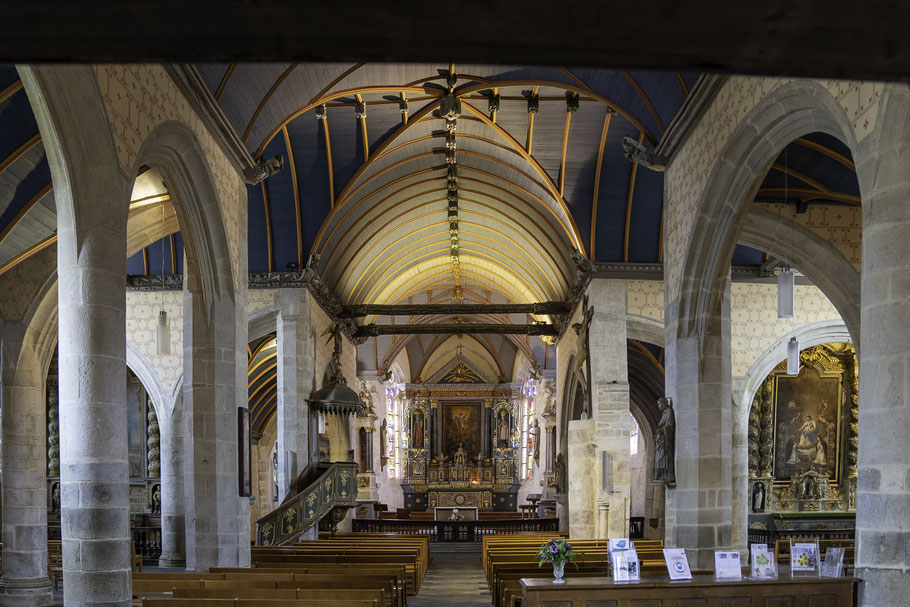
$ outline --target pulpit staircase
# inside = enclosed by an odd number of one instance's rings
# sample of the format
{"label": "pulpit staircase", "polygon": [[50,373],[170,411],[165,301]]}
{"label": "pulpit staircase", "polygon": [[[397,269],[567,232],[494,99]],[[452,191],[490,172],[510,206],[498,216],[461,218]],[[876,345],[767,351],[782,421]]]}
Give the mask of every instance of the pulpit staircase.
{"label": "pulpit staircase", "polygon": [[321,463],[308,466],[295,480],[289,488],[287,497],[277,508],[257,521],[256,544],[262,546],[278,546],[295,542],[308,530],[319,523],[325,516],[331,516],[333,524],[341,520],[348,509],[356,506],[356,478],[358,467],[357,463],[343,462]]}

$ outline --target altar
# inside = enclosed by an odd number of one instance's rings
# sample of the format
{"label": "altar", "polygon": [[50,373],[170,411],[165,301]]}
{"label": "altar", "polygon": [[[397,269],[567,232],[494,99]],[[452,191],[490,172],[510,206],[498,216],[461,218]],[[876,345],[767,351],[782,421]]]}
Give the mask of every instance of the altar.
{"label": "altar", "polygon": [[521,386],[516,384],[494,384],[466,381],[465,377],[482,379],[462,362],[458,373],[450,372],[433,383],[406,386],[405,392],[407,435],[404,463],[405,474],[401,484],[404,495],[404,507],[413,511],[423,511],[439,507],[465,507],[516,512],[519,481],[519,455],[522,450],[518,404]]}

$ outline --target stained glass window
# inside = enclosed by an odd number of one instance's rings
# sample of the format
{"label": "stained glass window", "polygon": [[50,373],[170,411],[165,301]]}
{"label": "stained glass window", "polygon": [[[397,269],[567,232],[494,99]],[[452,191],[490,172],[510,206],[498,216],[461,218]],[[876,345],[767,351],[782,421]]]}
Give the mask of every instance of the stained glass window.
{"label": "stained glass window", "polygon": [[531,426],[535,400],[537,391],[536,380],[530,375],[522,387],[519,416],[520,424],[520,475],[522,479],[531,478],[533,469],[533,434]]}

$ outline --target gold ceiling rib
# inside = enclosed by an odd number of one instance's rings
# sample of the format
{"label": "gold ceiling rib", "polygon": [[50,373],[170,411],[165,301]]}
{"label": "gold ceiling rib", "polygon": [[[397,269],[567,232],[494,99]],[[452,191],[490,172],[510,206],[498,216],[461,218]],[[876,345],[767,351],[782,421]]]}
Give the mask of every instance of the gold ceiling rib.
{"label": "gold ceiling rib", "polygon": [[0,92],[0,103],[2,103],[8,99],[14,94],[19,91],[23,89],[23,85],[20,79],[11,84],[6,88]]}
{"label": "gold ceiling rib", "polygon": [[172,274],[175,275],[177,274],[176,247],[176,240],[174,234],[169,234],[169,241],[171,256],[171,264]]}
{"label": "gold ceiling rib", "polygon": [[612,112],[608,110],[605,115],[598,152],[594,183],[591,218],[590,241],[590,251],[591,259],[596,259],[596,248],[595,244],[596,240],[597,209],[599,194],[601,172],[603,167],[603,159],[606,141],[610,126],[612,116]]}
{"label": "gold ceiling rib", "polygon": [[[369,161],[369,143],[366,120],[365,105],[363,114],[358,116],[358,120],[360,121],[361,129],[364,162]],[[363,97],[358,93],[355,98],[359,104],[363,104]]]}
{"label": "gold ceiling rib", "polygon": [[[426,201],[415,207],[410,207],[404,211],[400,212],[395,216],[381,225],[377,225],[376,221],[380,216],[392,211],[401,203],[414,198],[432,193],[438,190],[426,190],[408,198],[386,209],[379,215],[369,216],[365,215],[358,219],[358,223],[362,220],[369,220],[366,225],[359,230],[352,240],[353,243],[359,240],[364,230],[368,227],[374,229],[373,234],[365,239],[351,255],[347,261],[341,261],[333,266],[343,268],[340,273],[338,281],[344,276],[346,267],[357,265],[360,261],[361,256],[361,251],[366,244],[375,240],[373,236],[377,233],[389,233],[398,230],[400,230],[401,226],[389,229],[389,226],[406,215],[413,212],[418,209],[441,201],[441,199]],[[566,284],[568,284],[568,278],[558,263],[557,258],[552,254],[551,250],[546,248],[534,234],[529,233],[530,237],[534,242],[527,243],[534,248],[545,252],[545,256],[549,257],[561,275]],[[498,218],[478,212],[470,208],[464,208],[466,214],[475,214],[500,224],[511,229],[517,233],[522,234],[522,231]],[[501,201],[523,215],[549,240],[551,245],[555,248],[555,244],[550,237],[548,233],[544,230],[529,217],[516,207],[504,201]],[[465,198],[465,201],[494,211],[499,211],[499,210],[481,201]],[[370,265],[379,259],[385,251],[376,256],[369,255],[376,244],[375,241],[365,253],[366,257],[372,257],[374,261]],[[404,222],[404,226],[414,221],[432,214],[433,213],[427,213],[412,218]],[[547,281],[552,288],[554,293],[560,293],[560,291],[547,276]],[[359,295],[359,290],[356,286],[364,276],[361,274],[354,286],[357,291],[355,298]],[[515,244],[521,248],[523,253],[520,257],[527,255],[527,249],[516,243]],[[337,281],[331,286],[332,290],[337,290],[339,286]],[[495,230],[486,226],[481,226],[495,232],[501,234],[498,230]],[[342,286],[342,291],[347,291],[347,283]],[[543,273],[543,270],[534,259],[534,263]],[[338,248],[334,248],[329,256],[331,257]],[[473,192],[473,190],[464,189],[465,192]],[[349,235],[353,226],[347,232]],[[486,196],[496,199],[495,197],[488,195]],[[528,239],[528,234],[523,236]]]}
{"label": "gold ceiling rib", "polygon": [[262,99],[251,117],[245,130],[241,138],[242,142],[245,144],[260,114],[273,95],[281,85],[299,65],[298,63],[292,63],[276,80]]}
{"label": "gold ceiling rib", "polygon": [[675,72],[675,77],[683,93],[684,97],[688,97],[689,92],[685,82],[682,76],[679,72]]}
{"label": "gold ceiling rib", "polygon": [[57,240],[57,234],[51,234],[43,240],[15,256],[9,260],[0,267],[0,275],[2,275],[21,263],[47,248],[55,244]]}
{"label": "gold ceiling rib", "polygon": [[408,100],[406,94],[403,92],[401,92],[399,105],[401,117],[402,125],[403,126],[407,125],[408,121]]}
{"label": "gold ceiling rib", "polygon": [[267,146],[283,127],[306,112],[336,99],[352,96],[357,93],[363,94],[378,93],[392,93],[409,92],[421,94],[427,93],[423,88],[411,88],[400,86],[369,86],[339,91],[323,96],[294,111],[283,119],[263,140],[253,157],[259,161]]}
{"label": "gold ceiling rib", "polygon": [[149,264],[148,247],[144,247],[142,250],[143,264],[144,274],[149,276]]}
{"label": "gold ceiling rib", "polygon": [[335,209],[334,176],[332,157],[330,134],[327,117],[327,113],[323,107],[324,116],[319,120],[322,124],[326,149],[326,155],[328,175],[330,208]]}
{"label": "gold ceiling rib", "polygon": [[[439,265],[434,266],[445,268],[439,272],[428,274],[433,270],[428,270],[421,274],[418,281],[409,285],[403,284],[390,293],[386,294],[383,298],[375,300],[380,304],[400,301],[413,294],[425,289],[427,285],[433,285],[445,283],[446,278],[439,282],[432,282],[440,276],[449,275],[451,271],[446,267],[447,257],[441,257]],[[502,270],[496,267],[488,270],[490,274],[504,283],[500,287],[513,287],[517,286],[509,283],[509,277],[498,274],[492,270]],[[480,274],[469,268],[463,271],[464,274],[476,277],[479,283],[488,283],[490,279],[489,275]],[[534,294],[533,290],[518,277],[513,277],[525,290],[539,301],[543,298],[540,293]],[[508,299],[518,302],[527,301],[527,296],[516,291],[509,294]],[[387,290],[390,286],[384,286],[383,291]]]}
{"label": "gold ceiling rib", "polygon": [[296,232],[297,240],[297,262],[299,268],[303,268],[303,249],[302,230],[301,207],[296,167],[294,159],[293,152],[287,128],[283,126],[282,131],[288,157],[288,162],[292,183],[295,206]]}
{"label": "gold ceiling rib", "polygon": [[564,190],[565,172],[568,143],[571,119],[573,112],[567,110],[565,117],[563,138],[562,142],[560,162],[558,175],[559,182],[558,184],[560,197],[564,198],[565,196]]}
{"label": "gold ceiling rib", "polygon": [[[264,376],[268,373],[273,370],[277,367],[277,362],[275,362],[270,365],[262,370],[255,378],[250,381],[249,386],[252,387],[252,385],[256,383]],[[269,384],[269,382],[261,382],[249,395],[250,400],[265,386]],[[270,356],[267,360],[273,360]]]}
{"label": "gold ceiling rib", "polygon": [[53,183],[48,183],[23,206],[16,214],[10,222],[0,232],[0,245],[6,239],[15,227],[30,210],[42,199],[52,191]]}
{"label": "gold ceiling rib", "polygon": [[0,175],[10,166],[30,150],[41,141],[40,133],[35,135],[15,150],[5,159],[0,164]]}
{"label": "gold ceiling rib", "polygon": [[622,70],[621,73],[636,91],[648,109],[662,133],[666,130],[655,108],[647,95],[646,95],[632,75],[627,70]]}
{"label": "gold ceiling rib", "polygon": [[[430,359],[441,346],[447,341],[453,337],[452,335],[439,335],[434,337],[427,351],[423,356],[417,371],[417,377],[421,377]],[[489,354],[501,374],[505,377],[505,371],[500,360],[497,356],[488,340],[478,338],[482,337],[471,334],[464,335],[472,339]]]}
{"label": "gold ceiling rib", "polygon": [[335,86],[350,75],[367,64],[363,62],[361,62],[353,65],[344,71],[335,78],[309,101],[310,104],[315,104]]}
{"label": "gold ceiling rib", "polygon": [[799,145],[813,150],[831,158],[846,167],[855,172],[855,163],[847,157],[823,145],[804,138],[799,138],[793,141]]}
{"label": "gold ceiling rib", "polygon": [[575,246],[581,253],[585,255],[585,248],[575,223],[574,218],[565,201],[560,195],[548,174],[531,155],[500,126],[492,123],[486,116],[470,103],[464,102],[462,105],[499,134],[516,149],[539,175],[557,203],[566,215],[571,227],[570,233]]}
{"label": "gold ceiling rib", "polygon": [[[565,82],[542,80],[507,80],[494,83],[501,89],[511,87],[541,87],[554,88],[586,95],[606,105],[632,124],[641,132],[645,133],[645,137],[652,145],[656,145],[657,141],[650,133],[646,127],[629,112],[615,102],[585,86],[584,88]],[[489,89],[489,86],[479,85],[473,85],[461,89],[457,92],[458,96],[463,98],[467,95],[475,92]]]}
{"label": "gold ceiling rib", "polygon": [[568,69],[564,67],[558,68],[566,75],[570,78],[587,93],[590,94],[597,95],[587,84]]}
{"label": "gold ceiling rib", "polygon": [[273,259],[274,255],[272,229],[268,191],[267,184],[267,180],[263,180],[259,183],[261,184],[263,199],[263,208],[266,222],[268,262],[269,273],[273,271]]}
{"label": "gold ceiling rib", "polygon": [[[634,195],[635,184],[639,163],[632,163],[629,185],[628,189],[623,242],[623,261],[628,263],[628,250],[629,244],[632,206]],[[643,134],[639,133],[638,142],[640,145],[643,140]]]}
{"label": "gold ceiling rib", "polygon": [[797,170],[778,163],[774,163],[771,168],[780,172],[785,173],[803,182],[821,192],[828,193],[832,193],[833,191],[825,186],[820,182]]}
{"label": "gold ceiling rib", "polygon": [[224,90],[227,83],[234,71],[237,66],[237,63],[231,63],[224,74],[214,95],[215,101],[219,100]]}
{"label": "gold ceiling rib", "polygon": [[249,355],[250,362],[263,350],[270,346],[270,344],[275,344],[277,347],[277,340],[275,336],[272,336],[265,338],[257,345],[256,350],[251,352]]}

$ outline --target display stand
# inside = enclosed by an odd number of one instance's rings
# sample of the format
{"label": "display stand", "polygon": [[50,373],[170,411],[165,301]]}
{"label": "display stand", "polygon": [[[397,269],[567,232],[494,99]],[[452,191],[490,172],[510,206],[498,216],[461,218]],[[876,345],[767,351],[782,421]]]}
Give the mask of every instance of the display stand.
{"label": "display stand", "polygon": [[740,553],[736,551],[718,551],[715,551],[715,567],[714,572],[715,580],[721,581],[742,580],[742,569],[740,557]]}
{"label": "display stand", "polygon": [[790,559],[791,577],[819,577],[819,556],[820,554],[818,540],[817,538],[812,541],[798,541],[790,540]]}
{"label": "display stand", "polygon": [[750,569],[749,579],[758,580],[774,580],[778,578],[778,572],[774,554],[769,549],[767,544],[752,544],[751,548]]}
{"label": "display stand", "polygon": [[825,560],[821,563],[819,573],[820,577],[841,577],[843,574],[845,548],[841,547],[829,547],[826,551]]}

